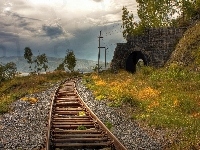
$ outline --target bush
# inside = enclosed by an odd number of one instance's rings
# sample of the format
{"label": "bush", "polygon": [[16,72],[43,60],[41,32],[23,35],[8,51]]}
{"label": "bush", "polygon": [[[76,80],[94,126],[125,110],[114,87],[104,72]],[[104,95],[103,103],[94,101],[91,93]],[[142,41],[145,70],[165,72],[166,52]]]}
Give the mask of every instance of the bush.
{"label": "bush", "polygon": [[6,65],[0,64],[0,83],[3,81],[11,79],[15,76],[17,69],[16,64],[12,62],[7,63]]}

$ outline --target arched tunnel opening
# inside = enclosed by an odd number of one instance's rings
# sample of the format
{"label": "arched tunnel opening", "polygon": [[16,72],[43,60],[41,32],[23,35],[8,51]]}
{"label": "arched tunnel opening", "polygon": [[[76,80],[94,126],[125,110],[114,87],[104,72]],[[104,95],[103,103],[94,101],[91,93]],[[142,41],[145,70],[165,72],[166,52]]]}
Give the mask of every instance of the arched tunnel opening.
{"label": "arched tunnel opening", "polygon": [[139,60],[143,61],[143,64],[146,65],[147,65],[147,62],[144,55],[141,51],[135,51],[131,53],[128,57],[126,61],[126,69],[128,72],[135,73],[136,71],[136,66]]}

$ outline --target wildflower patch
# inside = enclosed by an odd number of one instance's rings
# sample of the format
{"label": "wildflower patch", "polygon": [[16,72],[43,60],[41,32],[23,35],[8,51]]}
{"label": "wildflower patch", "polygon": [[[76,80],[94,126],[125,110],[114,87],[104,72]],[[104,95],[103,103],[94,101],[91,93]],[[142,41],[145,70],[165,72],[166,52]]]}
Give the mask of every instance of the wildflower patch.
{"label": "wildflower patch", "polygon": [[146,87],[148,88],[144,88],[144,89],[139,91],[137,97],[138,95],[138,98],[142,100],[155,98],[158,97],[160,92],[157,90],[150,88],[152,87]]}
{"label": "wildflower patch", "polygon": [[24,97],[19,100],[26,101],[27,101],[33,104],[37,102],[39,100],[33,97]]}

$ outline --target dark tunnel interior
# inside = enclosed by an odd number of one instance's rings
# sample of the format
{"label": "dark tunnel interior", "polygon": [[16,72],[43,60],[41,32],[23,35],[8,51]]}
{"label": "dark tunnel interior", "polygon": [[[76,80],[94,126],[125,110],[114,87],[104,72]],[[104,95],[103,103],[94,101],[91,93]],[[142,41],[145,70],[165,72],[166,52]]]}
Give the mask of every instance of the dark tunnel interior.
{"label": "dark tunnel interior", "polygon": [[144,63],[144,65],[147,65],[147,62],[144,55],[143,55],[141,51],[135,51],[131,53],[128,57],[126,61],[126,69],[128,72],[135,73],[136,71],[136,65],[140,58],[141,59],[142,59]]}

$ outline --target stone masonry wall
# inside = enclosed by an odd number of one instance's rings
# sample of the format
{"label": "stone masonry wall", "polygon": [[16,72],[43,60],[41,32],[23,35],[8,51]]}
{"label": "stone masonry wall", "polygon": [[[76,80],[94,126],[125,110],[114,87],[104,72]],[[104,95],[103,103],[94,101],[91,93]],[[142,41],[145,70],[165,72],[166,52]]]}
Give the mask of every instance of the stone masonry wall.
{"label": "stone masonry wall", "polygon": [[188,28],[150,28],[152,29],[147,29],[142,35],[130,37],[127,41],[127,43],[117,43],[117,44],[111,64],[111,69],[117,70],[121,68],[124,69],[126,68],[126,61],[129,55],[134,51],[141,51],[145,57],[146,60],[149,66],[160,67],[164,66],[164,65],[167,61],[175,47],[175,46],[186,30]]}

